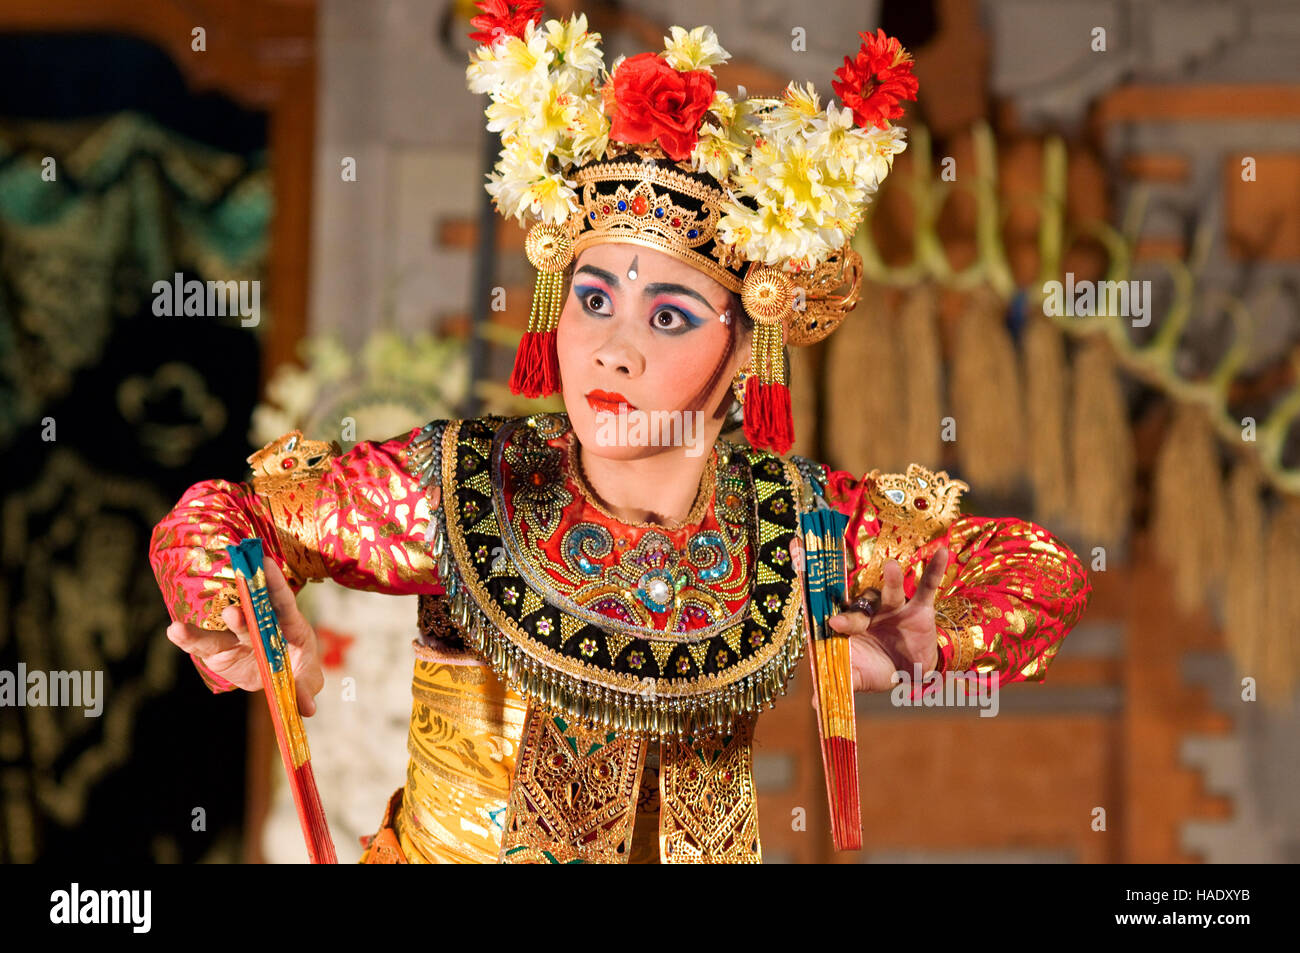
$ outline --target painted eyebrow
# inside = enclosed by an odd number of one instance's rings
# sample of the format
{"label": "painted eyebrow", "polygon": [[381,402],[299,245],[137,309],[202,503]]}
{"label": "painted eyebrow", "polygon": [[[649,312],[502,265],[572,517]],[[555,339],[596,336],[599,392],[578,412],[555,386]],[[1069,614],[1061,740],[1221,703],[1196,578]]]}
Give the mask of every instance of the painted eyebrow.
{"label": "painted eyebrow", "polygon": [[[675,293],[693,297],[707,308],[712,309],[711,303],[696,291],[678,283],[658,282],[645,285],[642,291],[643,296],[651,296],[658,293]],[[608,283],[616,289],[621,287],[618,277],[610,272],[592,265],[587,264],[578,268],[576,273],[588,272]]]}

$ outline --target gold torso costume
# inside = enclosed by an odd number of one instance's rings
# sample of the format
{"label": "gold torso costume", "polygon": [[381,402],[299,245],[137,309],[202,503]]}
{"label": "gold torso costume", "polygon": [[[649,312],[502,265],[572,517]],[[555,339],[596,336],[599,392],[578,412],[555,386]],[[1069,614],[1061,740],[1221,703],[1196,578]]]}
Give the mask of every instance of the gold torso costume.
{"label": "gold torso costume", "polygon": [[366,859],[392,858],[394,840],[407,860],[533,862],[761,862],[750,750],[757,711],[782,691],[802,651],[801,593],[788,551],[797,523],[801,479],[794,467],[763,451],[723,451],[707,474],[686,530],[625,526],[598,510],[574,469],[566,419],[542,415],[522,421],[462,421],[431,427],[427,441],[414,443],[413,469],[441,477],[441,503],[431,543],[450,597],[422,596],[423,643],[416,650],[407,785],[390,805],[391,834],[377,836]]}

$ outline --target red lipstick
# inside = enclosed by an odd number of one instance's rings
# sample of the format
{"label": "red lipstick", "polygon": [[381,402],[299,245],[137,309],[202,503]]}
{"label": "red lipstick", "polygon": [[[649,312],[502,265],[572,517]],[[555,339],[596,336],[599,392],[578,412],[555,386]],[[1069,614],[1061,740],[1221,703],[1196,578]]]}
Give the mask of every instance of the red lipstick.
{"label": "red lipstick", "polygon": [[636,409],[624,396],[618,393],[611,393],[600,390],[593,390],[586,395],[586,400],[595,412],[618,414],[622,410],[630,411]]}

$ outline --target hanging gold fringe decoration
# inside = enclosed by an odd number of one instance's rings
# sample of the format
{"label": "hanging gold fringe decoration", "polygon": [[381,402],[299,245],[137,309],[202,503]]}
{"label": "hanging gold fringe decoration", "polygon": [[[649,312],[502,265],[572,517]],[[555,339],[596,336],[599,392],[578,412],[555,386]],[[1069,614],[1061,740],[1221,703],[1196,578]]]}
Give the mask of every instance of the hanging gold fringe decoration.
{"label": "hanging gold fringe decoration", "polygon": [[1285,497],[1271,518],[1266,548],[1265,594],[1261,660],[1257,672],[1243,673],[1257,676],[1261,697],[1274,712],[1285,708],[1291,703],[1300,672],[1300,582],[1300,498]]}
{"label": "hanging gold fringe decoration", "polygon": [[1025,331],[1023,358],[1027,422],[1027,468],[1033,492],[1035,519],[1044,526],[1062,525],[1070,522],[1066,421],[1068,413],[1068,379],[1063,332],[1039,312],[1029,317]]}
{"label": "hanging gold fringe decoration", "polygon": [[935,469],[941,465],[942,444],[940,428],[942,415],[942,380],[941,351],[938,328],[938,288],[925,283],[908,292],[902,306],[898,325],[900,365],[904,370],[904,420],[902,453],[908,463],[917,462]]}
{"label": "hanging gold fringe decoration", "polygon": [[1266,600],[1265,555],[1265,534],[1260,482],[1253,466],[1241,461],[1233,470],[1229,480],[1227,495],[1230,528],[1227,565],[1223,580],[1222,596],[1224,603],[1225,636],[1228,649],[1238,673],[1258,678],[1263,666],[1263,654],[1267,630],[1267,621],[1264,610]]}
{"label": "hanging gold fringe decoration", "polygon": [[1204,611],[1212,591],[1218,596],[1226,563],[1227,516],[1217,441],[1202,407],[1190,404],[1177,404],[1172,422],[1158,452],[1153,478],[1152,535],[1155,551],[1173,577],[1176,606],[1188,613]]}
{"label": "hanging gold fringe decoration", "polygon": [[991,288],[984,286],[974,291],[957,325],[952,362],[952,404],[956,427],[955,451],[965,479],[987,493],[1013,488],[1024,466],[1024,415],[1017,353],[1004,320],[1004,303]]}
{"label": "hanging gold fringe decoration", "polygon": [[1116,550],[1124,543],[1131,519],[1133,489],[1135,478],[1135,457],[1125,402],[1116,371],[1115,359],[1109,343],[1099,336],[1092,336],[1080,346],[1073,363],[1068,441],[1069,486],[1071,490],[1070,512],[1077,531],[1092,544]]}
{"label": "hanging gold fringe decoration", "polygon": [[823,441],[833,466],[861,476],[876,467],[886,472],[905,470],[907,464],[898,422],[904,370],[898,342],[900,322],[892,312],[892,295],[887,290],[864,280],[858,315],[843,324],[828,341],[824,367],[828,387]]}

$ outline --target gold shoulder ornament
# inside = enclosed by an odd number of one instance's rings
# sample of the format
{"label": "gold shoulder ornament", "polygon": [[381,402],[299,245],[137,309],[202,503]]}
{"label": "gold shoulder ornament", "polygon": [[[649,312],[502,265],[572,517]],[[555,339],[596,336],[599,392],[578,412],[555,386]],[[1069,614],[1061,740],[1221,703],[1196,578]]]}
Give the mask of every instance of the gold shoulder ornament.
{"label": "gold shoulder ornament", "polygon": [[879,528],[873,536],[869,531],[869,520],[862,523],[853,542],[857,564],[850,585],[850,598],[858,598],[868,587],[881,588],[884,564],[891,558],[903,565],[923,545],[944,532],[961,516],[960,497],[970,487],[964,481],[951,479],[945,471],[934,472],[917,464],[910,464],[906,473],[882,473],[875,469],[866,476],[863,492],[872,509]]}

